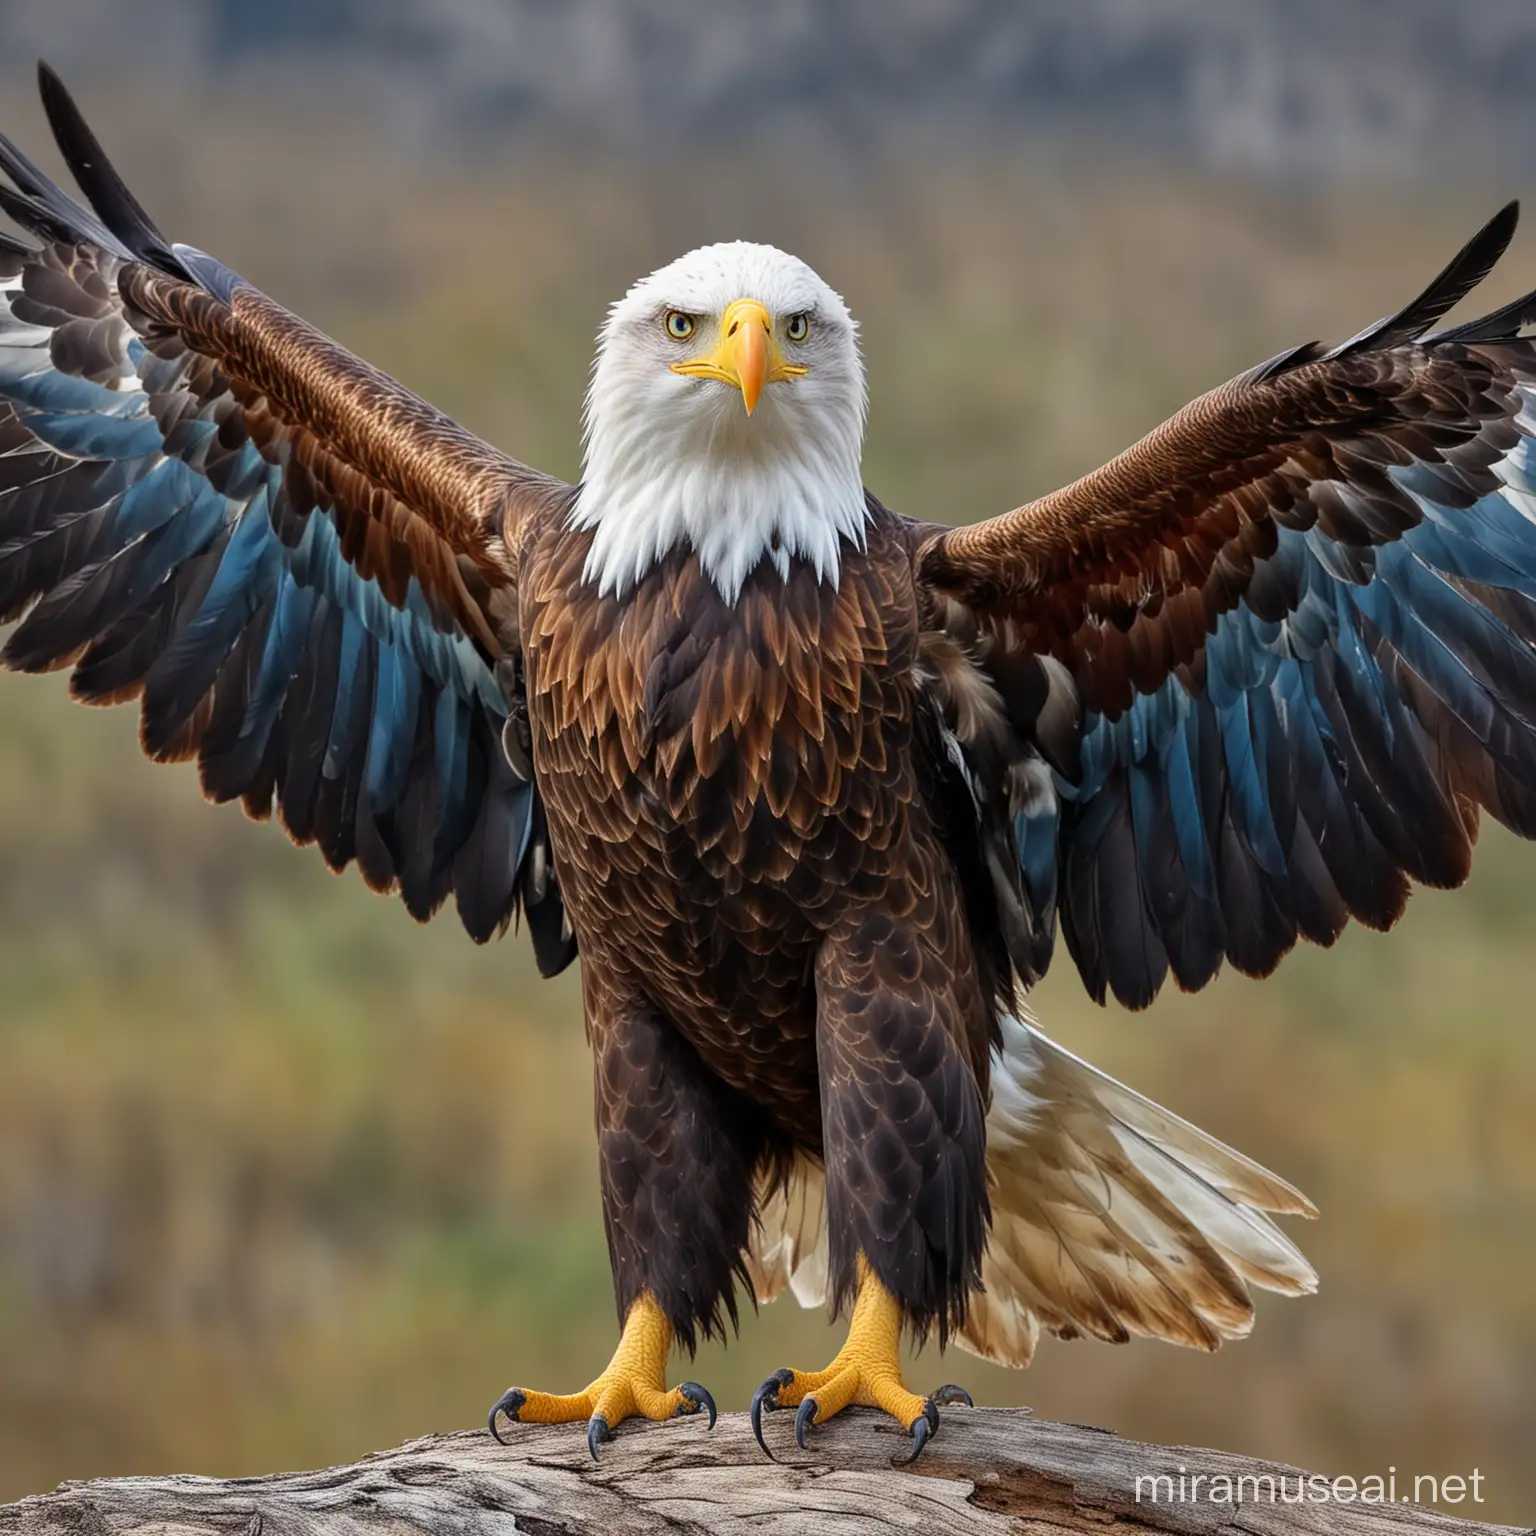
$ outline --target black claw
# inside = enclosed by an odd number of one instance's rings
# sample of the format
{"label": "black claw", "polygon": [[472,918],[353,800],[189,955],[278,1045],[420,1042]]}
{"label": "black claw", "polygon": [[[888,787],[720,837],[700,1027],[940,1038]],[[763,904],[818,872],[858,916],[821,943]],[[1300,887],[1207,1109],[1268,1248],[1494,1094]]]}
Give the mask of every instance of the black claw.
{"label": "black claw", "polygon": [[588,1422],[587,1442],[592,1459],[596,1462],[600,1461],[599,1445],[610,1440],[612,1436],[612,1431],[607,1421],[600,1414],[594,1413]]}
{"label": "black claw", "polygon": [[910,1454],[901,1458],[893,1458],[892,1465],[897,1467],[910,1465],[916,1461],[937,1429],[939,1421],[938,1410],[931,1398],[925,1404],[924,1412],[914,1422],[910,1427],[913,1444]]}
{"label": "black claw", "polygon": [[791,1383],[793,1379],[793,1372],[787,1368],[780,1368],[763,1381],[756,1390],[751,1401],[749,1414],[751,1426],[757,1441],[770,1460],[775,1459],[765,1440],[762,1430],[761,1416],[764,1410],[775,1411],[779,1408],[778,1393],[780,1388]]}
{"label": "black claw", "polygon": [[492,1436],[499,1444],[506,1445],[510,1444],[500,1434],[497,1424],[498,1416],[504,1413],[509,1421],[516,1423],[520,1409],[526,1400],[526,1394],[522,1389],[514,1387],[507,1390],[494,1404],[488,1416],[487,1426]]}
{"label": "black claw", "polygon": [[814,1396],[807,1395],[802,1401],[797,1411],[795,1425],[795,1437],[797,1445],[801,1450],[806,1450],[805,1433],[807,1428],[813,1425],[818,1409]]}
{"label": "black claw", "polygon": [[934,1391],[930,1400],[934,1405],[945,1406],[960,1404],[973,1409],[974,1403],[968,1391],[962,1387],[952,1384],[947,1384]]}
{"label": "black claw", "polygon": [[685,1400],[684,1404],[679,1406],[678,1416],[697,1414],[701,1408],[708,1411],[708,1429],[714,1429],[717,1418],[716,1404],[710,1392],[699,1383],[692,1381],[683,1381],[678,1388]]}

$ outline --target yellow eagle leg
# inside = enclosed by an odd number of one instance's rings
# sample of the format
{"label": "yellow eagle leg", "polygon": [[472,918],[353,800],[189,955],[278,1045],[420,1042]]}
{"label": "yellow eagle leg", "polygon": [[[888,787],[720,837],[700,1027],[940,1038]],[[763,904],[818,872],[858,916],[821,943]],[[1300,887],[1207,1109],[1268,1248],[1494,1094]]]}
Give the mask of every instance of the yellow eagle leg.
{"label": "yellow eagle leg", "polygon": [[665,1369],[673,1340],[671,1325],[650,1293],[644,1291],[631,1305],[614,1355],[601,1375],[579,1394],[555,1395],[511,1387],[494,1405],[487,1420],[491,1435],[504,1445],[497,1418],[504,1414],[509,1421],[546,1424],[588,1419],[588,1446],[595,1461],[599,1445],[611,1438],[613,1427],[626,1418],[637,1415],[656,1421],[708,1411],[710,1429],[716,1422],[716,1406],[707,1389],[689,1380],[670,1390],[665,1387]]}
{"label": "yellow eagle leg", "polygon": [[945,1386],[926,1399],[906,1389],[902,1378],[899,1352],[902,1321],[901,1307],[860,1254],[857,1263],[858,1292],[846,1340],[829,1366],[822,1371],[802,1372],[783,1367],[759,1386],[751,1403],[751,1424],[760,1445],[771,1456],[761,1430],[761,1412],[797,1406],[795,1433],[797,1444],[804,1450],[807,1428],[827,1421],[851,1403],[883,1409],[909,1430],[913,1438],[913,1451],[893,1464],[903,1465],[915,1460],[939,1425],[938,1405],[959,1402],[971,1406],[969,1394],[959,1387]]}

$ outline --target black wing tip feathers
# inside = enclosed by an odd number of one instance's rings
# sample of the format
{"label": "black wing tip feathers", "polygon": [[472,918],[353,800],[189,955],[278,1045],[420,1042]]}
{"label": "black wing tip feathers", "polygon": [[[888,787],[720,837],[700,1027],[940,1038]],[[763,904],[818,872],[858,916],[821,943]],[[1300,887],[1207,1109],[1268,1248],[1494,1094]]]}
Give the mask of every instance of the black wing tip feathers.
{"label": "black wing tip feathers", "polygon": [[1536,289],[1524,294],[1490,314],[1424,337],[1425,344],[1456,342],[1472,343],[1513,339],[1524,325],[1536,322]]}
{"label": "black wing tip feathers", "polygon": [[168,242],[119,175],[57,72],[41,58],[37,66],[39,93],[55,142],[71,173],[97,217],[134,258],[174,276],[192,278]]}
{"label": "black wing tip feathers", "polygon": [[0,208],[30,232],[46,240],[67,243],[88,242],[198,286],[228,305],[243,280],[220,262],[193,247],[172,243],[163,235],[116,170],[57,72],[44,59],[37,63],[39,94],[58,148],[89,206],[88,210],[41,172],[11,141],[0,134],[0,167],[15,188],[0,187]]}
{"label": "black wing tip feathers", "polygon": [[1519,200],[1511,200],[1501,207],[1464,245],[1418,296],[1392,315],[1346,341],[1329,354],[1330,359],[1368,351],[1381,351],[1397,344],[1419,340],[1433,324],[1477,287],[1503,256],[1518,226]]}
{"label": "black wing tip feathers", "polygon": [[1520,215],[1519,199],[1511,199],[1482,227],[1430,288],[1462,283],[1452,298],[1422,320],[1412,338],[1426,345],[1454,342],[1475,342],[1514,339],[1523,325],[1536,321],[1536,289],[1526,293],[1488,314],[1430,334],[1426,329],[1488,277],[1489,273],[1505,253],[1517,228]]}
{"label": "black wing tip feathers", "polygon": [[117,237],[89,211],[64,192],[47,176],[9,139],[0,134],[0,169],[14,185],[13,199],[5,204],[5,211],[26,229],[46,240],[70,242],[88,241],[121,256],[132,258],[131,254]]}
{"label": "black wing tip feathers", "polygon": [[1517,228],[1521,213],[1521,204],[1519,198],[1511,198],[1494,216],[1489,222],[1489,227],[1507,220],[1508,232],[1503,243],[1506,247]]}
{"label": "black wing tip feathers", "polygon": [[1326,362],[1415,342],[1425,345],[1513,339],[1522,325],[1536,321],[1536,290],[1485,316],[1431,334],[1428,328],[1481,284],[1508,249],[1519,223],[1520,205],[1517,198],[1506,202],[1465,244],[1419,295],[1393,314],[1378,321],[1328,351],[1315,341],[1284,351],[1253,369],[1241,379],[1246,386],[1264,383],[1311,363]]}
{"label": "black wing tip feathers", "polygon": [[1241,377],[1243,385],[1256,385],[1270,380],[1301,366],[1318,360],[1324,356],[1326,350],[1321,342],[1313,340],[1288,349],[1259,364]]}
{"label": "black wing tip feathers", "polygon": [[[46,241],[66,243],[78,237],[72,225],[53,210],[31,195],[0,182],[0,211],[34,236]],[[4,151],[10,146],[0,137],[0,168],[10,172]]]}

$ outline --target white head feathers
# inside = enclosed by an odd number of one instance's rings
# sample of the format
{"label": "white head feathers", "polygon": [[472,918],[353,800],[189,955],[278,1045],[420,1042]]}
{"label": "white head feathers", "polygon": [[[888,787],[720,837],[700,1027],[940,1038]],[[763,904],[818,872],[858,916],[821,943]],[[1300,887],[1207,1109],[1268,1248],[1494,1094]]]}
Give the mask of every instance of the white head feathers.
{"label": "white head feathers", "polygon": [[[688,545],[727,602],[735,602],[748,575],[766,557],[787,577],[792,557],[807,560],[822,580],[839,581],[843,539],[862,548],[866,514],[860,464],[867,396],[854,323],[840,297],[804,263],[770,246],[738,242],[701,247],[640,281],[611,310],[601,332],[586,404],[583,482],[571,525],[596,530],[584,574],[604,592],[622,596],[674,547]],[[715,357],[724,343],[721,321],[728,307],[746,298],[766,310],[768,356],[796,376],[769,379],[749,416],[741,387],[718,377],[683,376],[672,365]]]}

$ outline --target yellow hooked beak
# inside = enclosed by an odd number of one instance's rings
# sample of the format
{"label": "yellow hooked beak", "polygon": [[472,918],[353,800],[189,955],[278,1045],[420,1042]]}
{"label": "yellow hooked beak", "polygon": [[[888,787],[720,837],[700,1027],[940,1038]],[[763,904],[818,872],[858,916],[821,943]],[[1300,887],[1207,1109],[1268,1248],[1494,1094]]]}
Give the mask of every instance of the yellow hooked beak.
{"label": "yellow hooked beak", "polygon": [[702,358],[671,364],[672,371],[684,376],[715,379],[739,387],[749,417],[754,410],[765,384],[805,375],[808,368],[787,363],[772,332],[772,318],[764,305],[757,300],[742,298],[728,305],[721,318],[719,345],[712,354]]}

